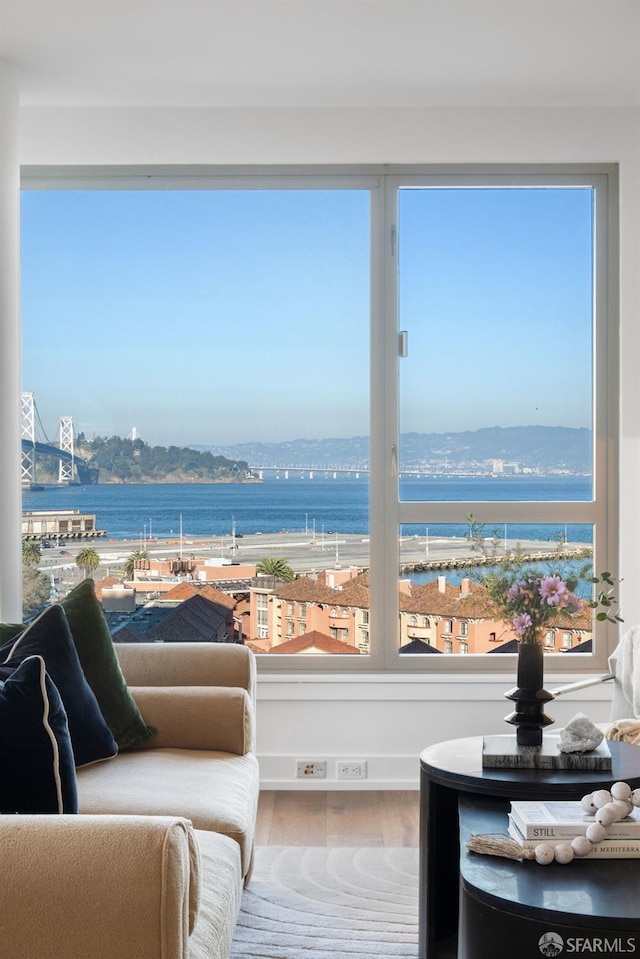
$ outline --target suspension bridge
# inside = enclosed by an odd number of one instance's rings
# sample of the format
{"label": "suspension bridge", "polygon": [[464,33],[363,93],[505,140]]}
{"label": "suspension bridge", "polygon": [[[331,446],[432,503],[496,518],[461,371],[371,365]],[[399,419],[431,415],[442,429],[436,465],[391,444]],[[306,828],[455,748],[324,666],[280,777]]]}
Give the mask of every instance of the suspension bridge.
{"label": "suspension bridge", "polygon": [[[50,441],[45,432],[39,416],[33,392],[22,392],[21,397],[21,443],[22,447],[21,468],[21,480],[23,488],[32,488],[38,485],[36,471],[36,453],[58,459],[58,485],[67,485],[75,483],[86,484],[91,483],[91,474],[87,461],[75,453],[75,436],[72,416],[61,416],[59,422],[59,436],[57,442]],[[36,424],[40,433],[36,434]]]}

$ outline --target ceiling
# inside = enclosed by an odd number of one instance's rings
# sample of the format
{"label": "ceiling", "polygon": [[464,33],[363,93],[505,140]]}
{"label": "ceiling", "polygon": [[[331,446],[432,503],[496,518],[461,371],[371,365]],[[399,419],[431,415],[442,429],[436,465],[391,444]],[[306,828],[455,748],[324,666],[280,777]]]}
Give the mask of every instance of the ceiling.
{"label": "ceiling", "polygon": [[0,56],[17,66],[23,105],[180,106],[295,108],[334,108],[507,106],[634,106],[640,102],[640,0],[206,0],[71,0],[0,0]]}

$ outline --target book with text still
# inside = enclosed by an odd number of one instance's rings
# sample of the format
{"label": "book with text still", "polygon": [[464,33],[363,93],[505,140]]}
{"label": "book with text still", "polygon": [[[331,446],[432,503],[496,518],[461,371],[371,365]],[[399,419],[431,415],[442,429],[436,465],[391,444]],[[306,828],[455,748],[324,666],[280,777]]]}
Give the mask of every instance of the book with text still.
{"label": "book with text still", "polygon": [[[620,838],[621,839],[606,839],[599,843],[593,845],[593,850],[586,856],[576,858],[576,860],[583,859],[607,859],[640,858],[640,838],[636,840]],[[537,846],[547,844],[552,845],[562,842],[570,843],[572,837],[564,840],[536,839],[525,839],[509,816],[508,835],[526,849],[533,849]]]}
{"label": "book with text still", "polygon": [[[524,838],[537,840],[554,839],[569,839],[578,835],[584,835],[588,826],[595,821],[594,815],[586,812],[578,801],[511,801],[511,816]],[[640,809],[634,808],[629,816],[612,824],[608,829],[608,839],[640,839]]]}

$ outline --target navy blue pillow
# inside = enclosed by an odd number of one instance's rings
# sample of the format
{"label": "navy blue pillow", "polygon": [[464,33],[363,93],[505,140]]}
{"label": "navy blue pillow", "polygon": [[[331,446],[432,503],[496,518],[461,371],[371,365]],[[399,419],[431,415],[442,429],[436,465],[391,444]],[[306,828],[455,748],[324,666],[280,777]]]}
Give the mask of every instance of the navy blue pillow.
{"label": "navy blue pillow", "polygon": [[95,696],[84,675],[65,613],[60,605],[56,604],[49,607],[16,638],[0,647],[0,679],[7,678],[29,656],[41,656],[44,660],[47,672],[59,692],[66,712],[76,767],[116,756],[117,745],[100,709]]}
{"label": "navy blue pillow", "polygon": [[78,799],[74,758],[66,715],[59,692],[46,672],[44,660],[36,655],[28,658],[0,685],[0,813],[22,813],[33,814],[78,812]]}

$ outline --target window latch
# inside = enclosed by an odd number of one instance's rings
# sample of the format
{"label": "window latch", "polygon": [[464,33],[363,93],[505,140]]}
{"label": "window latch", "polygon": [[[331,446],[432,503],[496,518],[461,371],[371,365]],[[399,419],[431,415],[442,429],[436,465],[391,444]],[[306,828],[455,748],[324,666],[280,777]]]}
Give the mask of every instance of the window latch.
{"label": "window latch", "polygon": [[398,356],[403,358],[408,356],[408,331],[400,331],[398,334]]}

